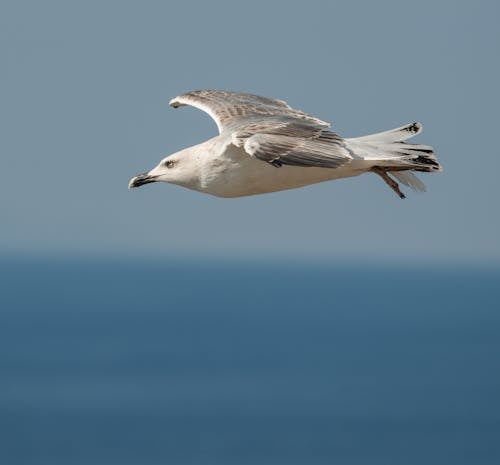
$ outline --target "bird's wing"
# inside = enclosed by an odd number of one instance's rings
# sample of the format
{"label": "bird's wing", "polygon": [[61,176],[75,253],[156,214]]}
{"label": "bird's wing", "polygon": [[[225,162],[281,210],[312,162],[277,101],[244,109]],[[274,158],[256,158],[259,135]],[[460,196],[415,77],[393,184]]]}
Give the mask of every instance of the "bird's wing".
{"label": "bird's wing", "polygon": [[217,125],[220,133],[227,129],[233,129],[238,126],[247,124],[248,121],[256,118],[263,119],[270,117],[287,117],[310,122],[327,129],[330,125],[326,122],[298,110],[291,108],[285,101],[263,97],[251,94],[225,91],[211,90],[199,90],[189,92],[174,98],[170,101],[170,105],[176,108],[180,106],[189,105],[197,108],[207,113],[213,118]]}
{"label": "bird's wing", "polygon": [[216,122],[220,133],[227,131],[231,133],[231,142],[238,147],[242,147],[249,155],[272,164],[278,167],[282,165],[327,167],[335,168],[353,159],[345,148],[342,137],[328,130],[330,124],[291,107],[284,101],[249,94],[224,91],[202,90],[185,93],[171,100],[170,105],[176,108],[185,105],[190,105],[208,113]]}
{"label": "bird's wing", "polygon": [[241,141],[236,140],[232,142],[238,146],[238,142],[242,144],[243,148],[249,155],[272,164],[277,167],[284,165],[308,167],[336,168],[352,160],[352,156],[348,152],[341,137],[330,131],[324,131],[310,137],[288,135],[288,127],[283,135],[279,130],[266,133],[256,133]]}

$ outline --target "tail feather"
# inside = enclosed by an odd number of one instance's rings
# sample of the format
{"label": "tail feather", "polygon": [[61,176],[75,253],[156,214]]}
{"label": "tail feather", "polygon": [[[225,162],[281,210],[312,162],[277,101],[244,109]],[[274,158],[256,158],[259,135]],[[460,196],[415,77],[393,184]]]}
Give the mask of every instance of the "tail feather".
{"label": "tail feather", "polygon": [[404,197],[399,190],[395,181],[381,174],[389,173],[401,183],[408,186],[417,191],[425,191],[425,185],[411,172],[438,172],[443,170],[437,160],[431,146],[420,144],[411,144],[404,141],[420,133],[422,129],[422,125],[416,122],[398,128],[357,138],[345,139],[346,146],[353,156],[373,163],[372,171],[380,175],[400,197]]}
{"label": "tail feather", "polygon": [[368,142],[380,142],[385,143],[402,142],[418,134],[422,131],[422,126],[419,122],[415,122],[410,124],[390,130],[355,138],[357,141]]}

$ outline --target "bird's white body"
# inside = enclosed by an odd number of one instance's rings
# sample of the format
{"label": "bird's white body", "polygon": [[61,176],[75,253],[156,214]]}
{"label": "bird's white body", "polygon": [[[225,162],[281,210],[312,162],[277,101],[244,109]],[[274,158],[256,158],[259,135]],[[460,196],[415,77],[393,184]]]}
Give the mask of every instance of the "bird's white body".
{"label": "bird's white body", "polygon": [[409,143],[404,142],[421,131],[421,124],[415,123],[380,133],[356,138],[346,139],[329,130],[329,123],[290,107],[286,102],[250,94],[222,91],[205,90],[186,93],[172,100],[171,106],[191,105],[207,112],[215,121],[219,130],[219,135],[209,140],[166,157],[152,171],[133,177],[128,187],[137,187],[147,183],[160,181],[179,185],[194,190],[220,197],[239,197],[291,189],[325,181],[355,176],[370,171],[380,176],[401,198],[405,198],[397,183],[388,173],[401,182],[417,190],[426,190],[423,184],[411,171],[438,171],[442,170],[430,146]]}
{"label": "bird's white body", "polygon": [[[279,168],[249,156],[244,149],[227,143],[227,138],[223,136],[217,136],[205,142],[172,155],[171,157],[182,157],[182,164],[190,166],[185,172],[189,172],[195,176],[180,176],[169,182],[194,190],[220,197],[239,197],[273,192],[301,187],[312,184],[347,177],[356,176],[370,170],[374,163],[360,159],[335,169],[330,168],[283,166]],[[162,169],[161,164],[149,173],[153,175],[161,174]]]}

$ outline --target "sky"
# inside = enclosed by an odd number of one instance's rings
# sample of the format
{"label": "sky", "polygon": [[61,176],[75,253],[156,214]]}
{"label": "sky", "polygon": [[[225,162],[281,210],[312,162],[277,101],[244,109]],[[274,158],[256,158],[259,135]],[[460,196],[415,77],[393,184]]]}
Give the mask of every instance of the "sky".
{"label": "sky", "polygon": [[[382,260],[398,262],[500,262],[499,172],[500,154],[495,139],[499,122],[500,42],[500,8],[495,1],[273,1],[156,2],[152,1],[4,1],[0,1],[0,123],[2,127],[0,141],[0,255],[107,256],[316,259],[329,261]],[[425,129],[416,141],[434,146],[445,172],[421,176],[429,190],[424,194],[408,192],[408,199],[401,201],[378,177],[371,175],[319,184],[296,190],[237,199],[220,199],[162,183],[128,191],[128,179],[153,167],[162,157],[216,135],[216,125],[207,115],[193,108],[171,109],[167,101],[186,91],[205,88],[244,91],[286,100],[291,105],[331,122],[334,130],[347,138],[372,133],[421,120]]]}

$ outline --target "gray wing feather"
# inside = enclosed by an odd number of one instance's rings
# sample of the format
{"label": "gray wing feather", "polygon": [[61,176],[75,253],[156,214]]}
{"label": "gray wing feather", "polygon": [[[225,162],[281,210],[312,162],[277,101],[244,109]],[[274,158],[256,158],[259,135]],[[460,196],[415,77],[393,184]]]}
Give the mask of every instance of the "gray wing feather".
{"label": "gray wing feather", "polygon": [[209,90],[187,92],[171,100],[170,105],[176,108],[185,105],[190,105],[208,113],[216,122],[220,132],[231,133],[231,142],[238,147],[242,147],[249,155],[277,166],[288,165],[305,167],[310,166],[335,168],[353,159],[345,148],[342,137],[328,130],[330,124],[291,107],[284,101],[243,93]]}
{"label": "gray wing feather", "polygon": [[247,139],[244,144],[245,151],[250,155],[277,166],[286,165],[294,166],[311,167],[336,168],[351,160],[352,158],[345,149],[341,138],[330,132],[313,139],[308,139],[272,134],[257,134]]}
{"label": "gray wing feather", "polygon": [[286,117],[309,121],[326,128],[330,126],[328,123],[301,111],[291,108],[285,101],[245,93],[211,90],[199,90],[186,93],[174,98],[170,101],[170,105],[176,108],[180,106],[189,105],[193,106],[209,114],[215,121],[221,133],[226,129],[232,130],[236,127],[247,124],[248,120],[257,117],[262,118],[273,117]]}
{"label": "gray wing feather", "polygon": [[255,134],[244,141],[244,150],[250,155],[261,160],[271,163],[278,164],[275,162],[280,162],[278,165],[282,163],[282,158],[288,154],[300,148],[304,144],[303,140],[297,138],[286,136],[270,134]]}
{"label": "gray wing feather", "polygon": [[324,128],[308,121],[298,120],[294,118],[286,117],[275,118],[277,117],[271,117],[248,120],[245,125],[240,126],[237,130],[232,133],[232,141],[237,146],[241,146],[247,138],[251,137],[257,134],[279,135],[291,137],[309,139],[319,137],[322,133]]}

